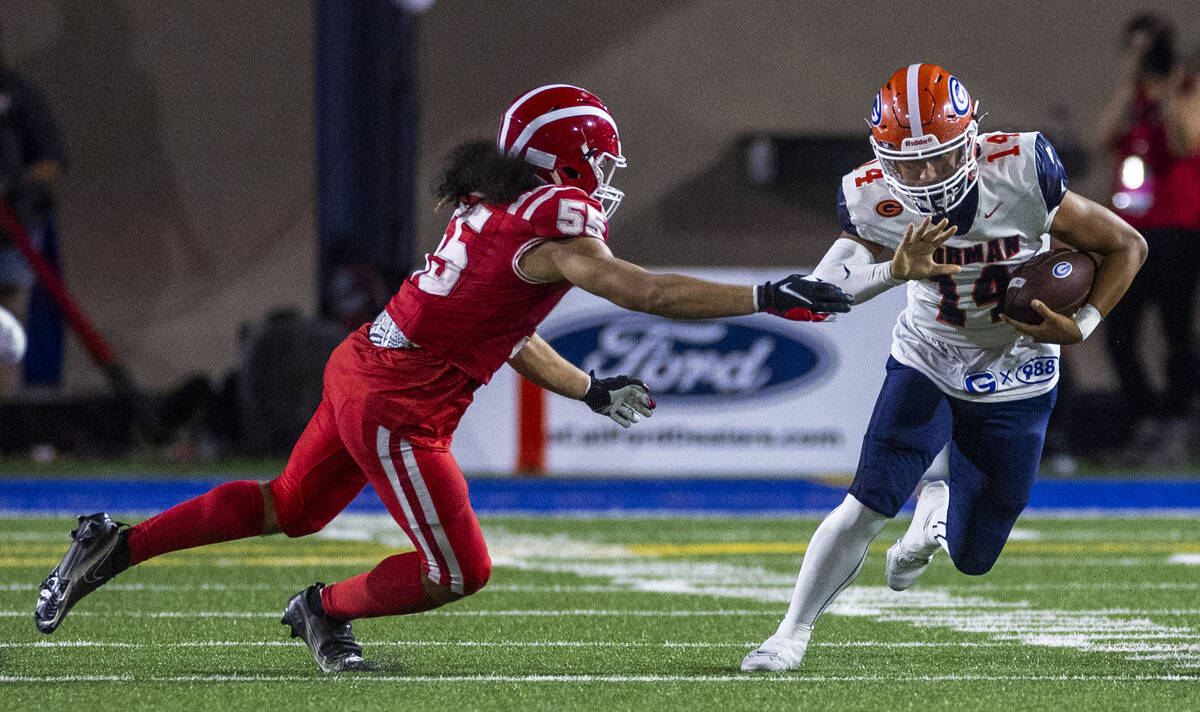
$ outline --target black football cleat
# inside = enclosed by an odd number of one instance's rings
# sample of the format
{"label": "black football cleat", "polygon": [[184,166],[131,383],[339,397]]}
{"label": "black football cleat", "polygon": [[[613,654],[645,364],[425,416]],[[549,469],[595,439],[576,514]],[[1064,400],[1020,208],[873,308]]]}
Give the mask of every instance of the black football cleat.
{"label": "black football cleat", "polygon": [[78,516],[78,527],[70,533],[73,541],[61,562],[41,584],[35,614],[35,621],[39,631],[46,634],[54,632],[74,605],[85,596],[128,567],[129,556],[125,533],[129,525],[113,521],[105,512],[87,516]]}
{"label": "black football cleat", "polygon": [[354,638],[350,622],[333,619],[325,615],[320,598],[320,592],[325,584],[319,582],[291,597],[286,607],[281,623],[290,627],[292,638],[301,637],[311,651],[316,662],[324,672],[357,672],[375,670],[378,666],[363,659],[361,647]]}

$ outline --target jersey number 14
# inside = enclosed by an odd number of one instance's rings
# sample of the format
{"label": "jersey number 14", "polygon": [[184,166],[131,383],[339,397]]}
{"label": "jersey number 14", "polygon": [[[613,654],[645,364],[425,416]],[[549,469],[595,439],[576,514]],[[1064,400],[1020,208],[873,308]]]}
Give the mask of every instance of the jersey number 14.
{"label": "jersey number 14", "polygon": [[[971,298],[978,307],[996,305],[991,311],[991,321],[995,323],[1000,321],[1000,302],[1007,288],[1010,277],[1009,269],[1003,265],[993,264],[983,268],[972,289]],[[939,322],[958,327],[966,327],[966,314],[959,306],[958,285],[951,275],[940,275],[931,279],[937,283],[941,297],[937,318]]]}

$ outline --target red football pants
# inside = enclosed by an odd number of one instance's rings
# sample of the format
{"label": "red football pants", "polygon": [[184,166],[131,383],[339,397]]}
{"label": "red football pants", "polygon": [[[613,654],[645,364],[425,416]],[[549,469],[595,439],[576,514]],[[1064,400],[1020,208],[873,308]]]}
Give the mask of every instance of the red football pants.
{"label": "red football pants", "polygon": [[[467,484],[453,456],[445,448],[475,386],[460,371],[411,352],[388,353],[368,345],[362,332],[354,333],[334,352],[326,368],[324,399],[297,442],[282,474],[270,483],[279,524],[288,536],[300,536],[320,530],[354,499],[368,481],[416,547],[426,577],[458,594],[467,595],[483,587],[490,574],[491,563],[476,515],[469,502]],[[357,617],[400,612],[396,610],[358,611]]]}

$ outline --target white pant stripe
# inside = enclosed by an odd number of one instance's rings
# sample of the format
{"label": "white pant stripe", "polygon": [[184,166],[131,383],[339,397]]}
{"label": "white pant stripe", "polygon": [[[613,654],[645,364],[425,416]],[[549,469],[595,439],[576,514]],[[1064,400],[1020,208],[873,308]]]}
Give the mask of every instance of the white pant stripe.
{"label": "white pant stripe", "polygon": [[404,464],[428,524],[434,536],[438,548],[444,559],[449,570],[451,592],[464,594],[464,579],[461,567],[457,560],[444,528],[440,522],[436,510],[417,463],[410,443],[401,440],[400,448]]}
{"label": "white pant stripe", "polygon": [[429,570],[428,574],[431,579],[440,580],[440,568],[413,512],[399,481],[397,472],[391,456],[390,445],[391,434],[388,430],[380,426],[377,432],[377,452],[394,493],[403,510],[413,538],[424,554]]}

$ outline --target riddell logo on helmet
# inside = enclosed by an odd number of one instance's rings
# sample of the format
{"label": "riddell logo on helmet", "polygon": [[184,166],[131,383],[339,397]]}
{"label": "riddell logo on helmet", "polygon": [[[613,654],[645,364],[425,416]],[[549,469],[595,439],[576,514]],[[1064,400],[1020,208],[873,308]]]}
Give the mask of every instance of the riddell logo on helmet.
{"label": "riddell logo on helmet", "polygon": [[911,137],[903,139],[902,144],[902,149],[909,149],[922,148],[939,145],[936,136],[929,134],[919,137]]}

